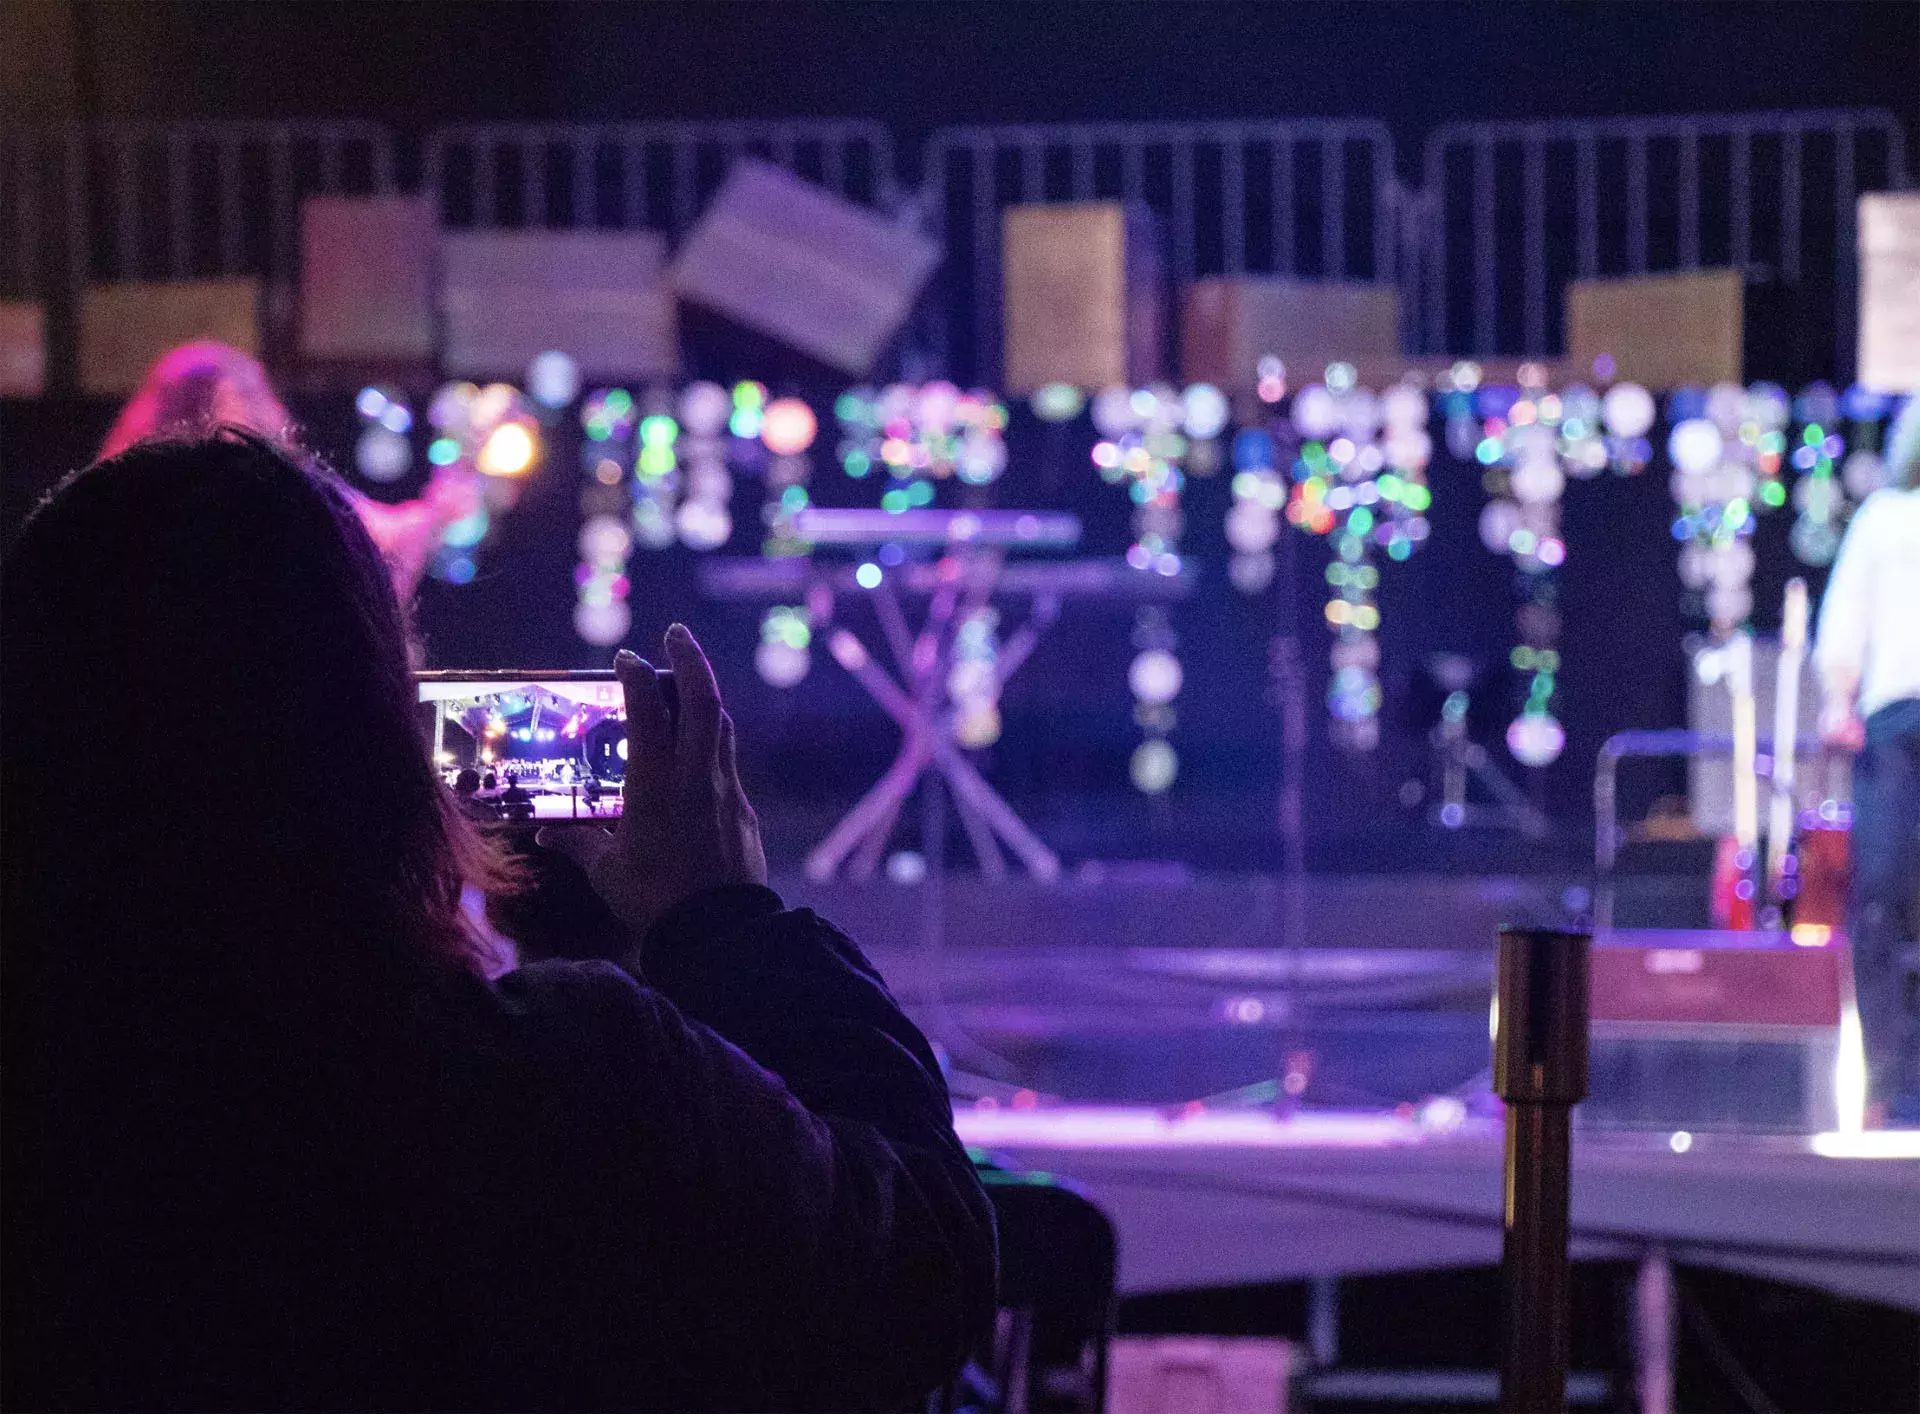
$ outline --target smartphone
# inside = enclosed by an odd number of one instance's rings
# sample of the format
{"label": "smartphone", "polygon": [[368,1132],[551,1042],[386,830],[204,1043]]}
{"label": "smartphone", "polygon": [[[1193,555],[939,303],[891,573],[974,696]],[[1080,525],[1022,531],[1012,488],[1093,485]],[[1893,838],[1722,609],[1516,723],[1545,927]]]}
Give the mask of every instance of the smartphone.
{"label": "smartphone", "polygon": [[[464,812],[478,821],[531,824],[618,819],[621,812],[627,749],[625,701],[613,671],[428,670],[415,674],[424,727],[438,772]],[[671,713],[677,721],[677,694],[670,671],[657,672]]]}

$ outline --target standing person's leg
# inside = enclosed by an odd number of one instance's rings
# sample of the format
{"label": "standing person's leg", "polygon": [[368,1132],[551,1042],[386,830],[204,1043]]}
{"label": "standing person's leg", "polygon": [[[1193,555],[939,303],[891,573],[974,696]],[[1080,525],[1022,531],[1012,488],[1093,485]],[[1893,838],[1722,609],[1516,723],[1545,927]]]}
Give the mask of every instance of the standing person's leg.
{"label": "standing person's leg", "polygon": [[1867,724],[1866,743],[1855,762],[1850,939],[1868,1077],[1868,1103],[1886,1106],[1891,1118],[1920,1123],[1920,1114],[1905,1111],[1920,1104],[1920,1018],[1902,954],[1910,936],[1916,890],[1920,890],[1920,701],[1896,703],[1874,714]]}

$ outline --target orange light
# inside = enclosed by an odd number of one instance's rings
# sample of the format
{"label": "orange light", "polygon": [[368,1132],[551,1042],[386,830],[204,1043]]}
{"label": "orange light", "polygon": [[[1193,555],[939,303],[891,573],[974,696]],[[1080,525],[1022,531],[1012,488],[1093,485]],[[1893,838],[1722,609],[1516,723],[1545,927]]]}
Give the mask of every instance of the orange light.
{"label": "orange light", "polygon": [[808,404],[798,398],[781,398],[768,405],[764,411],[760,437],[768,449],[778,455],[798,455],[812,445],[817,432],[817,419]]}
{"label": "orange light", "polygon": [[494,429],[488,436],[476,460],[477,469],[485,475],[502,478],[514,478],[526,474],[533,464],[537,449],[532,433],[520,422],[505,422]]}

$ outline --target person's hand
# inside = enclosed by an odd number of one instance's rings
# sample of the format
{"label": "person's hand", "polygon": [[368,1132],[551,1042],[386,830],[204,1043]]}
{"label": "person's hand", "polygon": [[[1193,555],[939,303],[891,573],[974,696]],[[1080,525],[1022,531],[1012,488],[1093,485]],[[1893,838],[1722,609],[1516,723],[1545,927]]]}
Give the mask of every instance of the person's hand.
{"label": "person's hand", "polygon": [[1822,712],[1818,733],[1823,743],[1828,746],[1856,753],[1863,749],[1865,742],[1865,725],[1857,713],[1848,708],[1838,710],[1830,709]]}
{"label": "person's hand", "polygon": [[1856,707],[1858,680],[1857,675],[1835,670],[1825,677],[1823,700],[1818,725],[1819,738],[1825,746],[1858,753],[1865,745],[1865,727]]}
{"label": "person's hand", "polygon": [[578,863],[609,908],[637,938],[672,907],[706,888],[732,884],[765,884],[767,870],[756,817],[738,780],[733,722],[722,708],[711,665],[687,628],[676,623],[666,634],[665,647],[679,697],[677,723],[651,665],[624,649],[613,660],[626,702],[628,751],[622,820],[611,834],[596,828],[549,826],[537,835],[538,844],[560,851]]}

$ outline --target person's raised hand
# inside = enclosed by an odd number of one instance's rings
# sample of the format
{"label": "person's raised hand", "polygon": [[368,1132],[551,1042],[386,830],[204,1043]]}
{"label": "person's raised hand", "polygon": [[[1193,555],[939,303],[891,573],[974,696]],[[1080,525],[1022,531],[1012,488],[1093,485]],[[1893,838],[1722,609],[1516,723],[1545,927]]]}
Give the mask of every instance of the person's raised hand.
{"label": "person's raised hand", "polygon": [[1819,724],[1819,736],[1824,745],[1843,751],[1857,753],[1865,746],[1865,726],[1858,714],[1849,707],[1843,710],[1830,709],[1822,713]]}
{"label": "person's raised hand", "polygon": [[765,884],[767,870],[756,817],[738,780],[733,722],[722,707],[712,667],[689,631],[678,623],[668,630],[664,644],[679,699],[676,720],[652,666],[626,649],[616,655],[614,666],[626,703],[628,751],[622,817],[612,834],[597,828],[550,826],[538,833],[538,843],[566,854],[580,865],[612,912],[638,937],[672,907],[704,889],[728,884]]}

